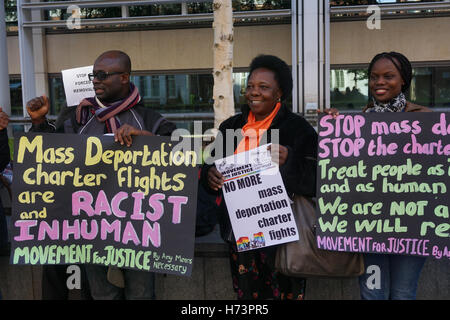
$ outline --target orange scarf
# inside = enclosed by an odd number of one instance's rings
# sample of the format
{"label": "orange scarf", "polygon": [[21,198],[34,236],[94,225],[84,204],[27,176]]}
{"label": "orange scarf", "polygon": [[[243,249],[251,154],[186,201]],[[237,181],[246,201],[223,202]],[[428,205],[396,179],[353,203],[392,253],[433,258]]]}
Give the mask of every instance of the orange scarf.
{"label": "orange scarf", "polygon": [[246,125],[243,126],[242,131],[243,138],[235,151],[235,155],[236,154],[250,150],[255,148],[259,146],[261,136],[268,130],[273,120],[277,114],[281,107],[281,103],[277,103],[274,109],[269,116],[264,119],[260,121],[256,121],[254,115],[250,110],[248,117]]}

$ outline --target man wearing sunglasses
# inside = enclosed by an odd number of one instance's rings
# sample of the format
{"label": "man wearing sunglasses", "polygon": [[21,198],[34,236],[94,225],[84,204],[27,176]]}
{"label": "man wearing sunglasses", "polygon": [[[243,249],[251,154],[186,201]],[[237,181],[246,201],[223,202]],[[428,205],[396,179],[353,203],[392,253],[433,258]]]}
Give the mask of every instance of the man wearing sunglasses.
{"label": "man wearing sunglasses", "polygon": [[[93,73],[88,76],[93,83],[96,96],[85,99],[75,108],[65,108],[59,116],[55,127],[47,121],[46,116],[50,108],[48,98],[44,96],[33,99],[27,103],[27,109],[32,121],[31,132],[59,132],[98,135],[109,133],[114,134],[116,142],[129,146],[131,145],[133,136],[142,135],[156,135],[169,136],[176,129],[175,125],[164,118],[157,112],[145,107],[141,100],[138,90],[130,80],[131,62],[128,55],[120,51],[109,51],[99,55],[94,64]],[[154,273],[145,272],[125,269],[121,270],[95,265],[84,265],[92,297],[96,299],[154,299]],[[43,271],[43,299],[60,299],[67,295],[66,280],[66,266],[46,266]],[[110,276],[118,273],[124,277],[125,288],[120,288],[109,282],[108,271]]]}

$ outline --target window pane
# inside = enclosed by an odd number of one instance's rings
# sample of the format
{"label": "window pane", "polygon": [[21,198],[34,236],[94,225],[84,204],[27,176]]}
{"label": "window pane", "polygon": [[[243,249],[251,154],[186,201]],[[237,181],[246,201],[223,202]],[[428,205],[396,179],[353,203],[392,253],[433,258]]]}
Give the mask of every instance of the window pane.
{"label": "window pane", "polygon": [[58,115],[60,111],[63,107],[66,107],[66,101],[64,89],[62,80],[61,76],[57,77],[50,77],[49,80],[49,87],[50,95],[49,93],[50,103],[50,115]]}
{"label": "window pane", "polygon": [[187,6],[188,14],[210,13],[213,12],[212,3],[198,3],[193,2],[195,3],[187,3]]}
{"label": "window pane", "polygon": [[212,112],[212,94],[213,82],[212,75],[208,74],[176,74],[174,75],[137,75],[131,76],[131,80],[137,87],[140,93],[143,102],[145,106],[150,107],[162,113],[178,113],[201,112]]}
{"label": "window pane", "polygon": [[435,69],[436,73],[435,80],[433,81],[434,103],[433,107],[450,107],[450,66],[445,67],[438,67]]}
{"label": "window pane", "polygon": [[14,116],[23,116],[22,95],[21,79],[10,79],[10,89],[11,111],[11,115]]}
{"label": "window pane", "polygon": [[291,0],[276,0],[278,1],[270,0],[233,0],[232,2],[234,11],[239,11],[263,10],[288,9],[292,8],[291,7]]}
{"label": "window pane", "polygon": [[367,104],[368,98],[368,82],[367,71],[364,69],[337,69],[331,70],[330,85],[330,95],[331,107],[333,107],[342,110],[360,110]]}
{"label": "window pane", "polygon": [[22,133],[26,131],[25,128],[25,123],[14,123],[10,124],[12,127],[13,137],[15,133]]}
{"label": "window pane", "polygon": [[167,76],[167,87],[168,97],[170,98],[174,98],[177,96],[176,81],[175,77],[174,75],[171,75]]}
{"label": "window pane", "polygon": [[176,15],[181,14],[181,5],[179,4],[172,4],[158,5],[154,4],[152,5],[134,6],[130,6],[129,9],[130,16],[145,16],[166,15]]}
{"label": "window pane", "polygon": [[239,73],[234,73],[233,76],[233,87],[234,97],[235,109],[238,113],[241,109],[242,105],[246,104],[245,97],[245,93],[247,84],[247,80],[249,73],[247,72],[243,72]]}
{"label": "window pane", "polygon": [[433,103],[432,98],[432,75],[433,73],[432,68],[426,67],[420,67],[418,68],[413,68],[413,79],[412,79],[409,97],[410,101],[420,105],[427,106],[432,106]]}
{"label": "window pane", "polygon": [[152,76],[151,79],[151,96],[156,98],[160,96],[160,81],[159,77],[161,76]]}
{"label": "window pane", "polygon": [[5,18],[7,30],[8,31],[10,32],[17,31],[17,2],[16,0],[5,0],[4,2],[5,14]]}

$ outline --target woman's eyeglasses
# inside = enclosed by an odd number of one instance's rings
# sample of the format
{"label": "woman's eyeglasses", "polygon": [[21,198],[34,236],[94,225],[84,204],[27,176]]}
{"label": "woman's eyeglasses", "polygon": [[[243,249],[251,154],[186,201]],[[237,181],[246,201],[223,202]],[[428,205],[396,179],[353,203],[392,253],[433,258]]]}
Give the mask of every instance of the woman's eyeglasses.
{"label": "woman's eyeglasses", "polygon": [[93,81],[95,77],[96,78],[101,81],[102,81],[106,80],[109,76],[126,73],[124,72],[109,72],[99,71],[97,72],[96,72],[88,74],[88,77],[90,81]]}

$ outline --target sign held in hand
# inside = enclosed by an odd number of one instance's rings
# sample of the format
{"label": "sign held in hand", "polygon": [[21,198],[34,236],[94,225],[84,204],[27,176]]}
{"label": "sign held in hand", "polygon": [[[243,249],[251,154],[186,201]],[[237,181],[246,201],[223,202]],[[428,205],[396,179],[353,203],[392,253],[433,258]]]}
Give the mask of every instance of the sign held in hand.
{"label": "sign held in hand", "polygon": [[291,202],[287,194],[277,166],[272,161],[270,153],[267,149],[268,145],[264,145],[257,148],[222,159],[215,161],[216,167],[224,177],[223,193],[232,225],[238,251],[244,251],[256,249],[298,240],[298,232],[291,207]]}

